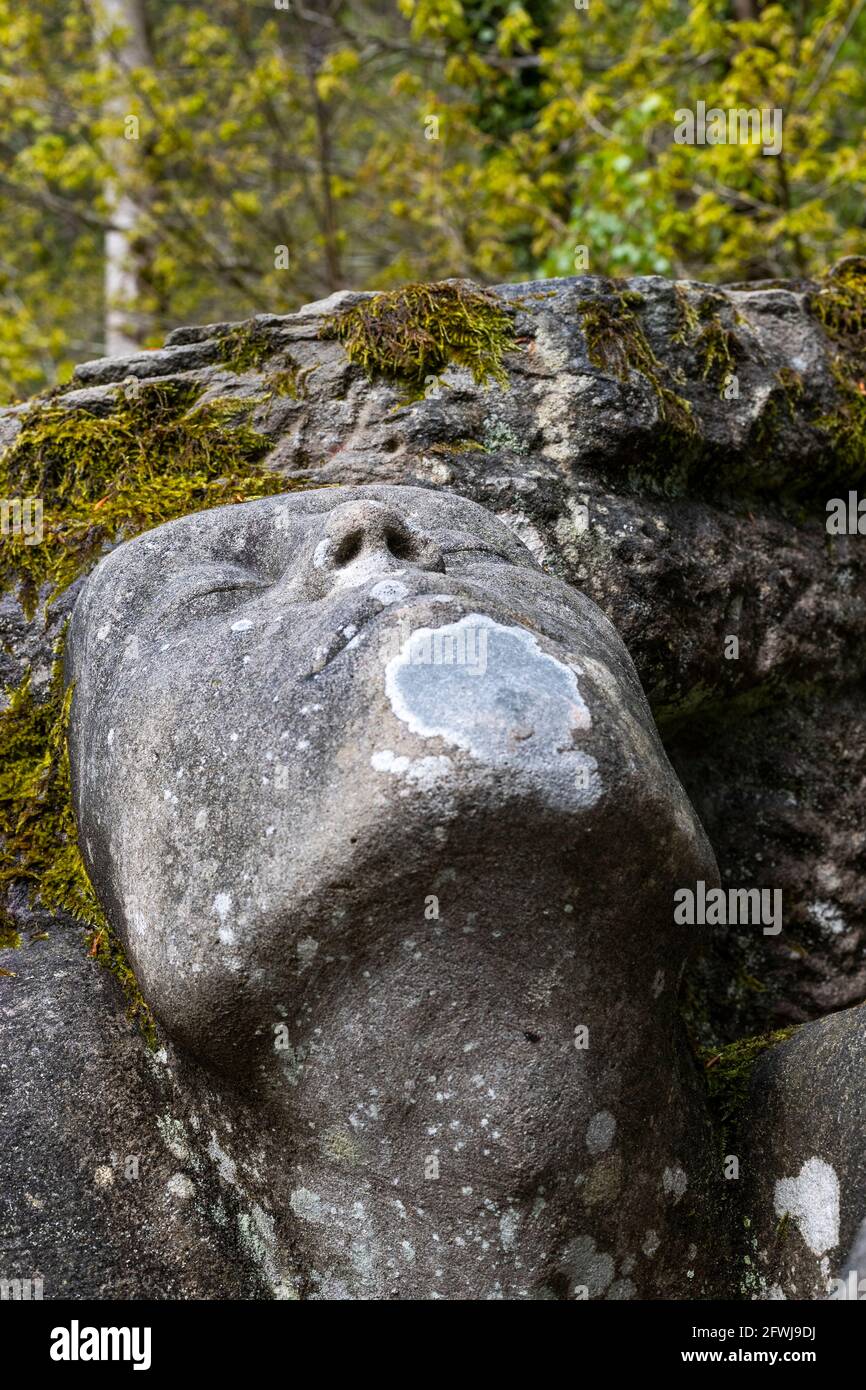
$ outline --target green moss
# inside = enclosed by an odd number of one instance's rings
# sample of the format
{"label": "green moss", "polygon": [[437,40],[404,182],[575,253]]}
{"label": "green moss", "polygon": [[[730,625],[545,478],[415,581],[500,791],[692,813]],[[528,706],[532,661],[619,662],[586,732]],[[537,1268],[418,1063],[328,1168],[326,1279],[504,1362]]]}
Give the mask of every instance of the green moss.
{"label": "green moss", "polygon": [[314,368],[299,368],[296,364],[292,363],[282,369],[276,370],[265,376],[263,384],[266,392],[269,396],[278,396],[298,400],[303,399],[306,394],[306,380]]}
{"label": "green moss", "polygon": [[223,363],[237,373],[258,372],[274,353],[275,345],[267,330],[261,325],[252,320],[227,330],[221,335],[219,345],[219,355]]}
{"label": "green moss", "polygon": [[286,481],[258,465],[270,447],[267,439],[249,426],[250,404],[221,398],[198,407],[201,387],[185,382],[137,383],[134,388],[118,389],[114,410],[104,416],[51,404],[29,412],[15,441],[0,459],[0,496],[42,499],[44,537],[41,544],[27,545],[25,536],[9,534],[0,537],[0,592],[16,587],[28,617],[34,614],[41,585],[50,583],[54,597],[95,563],[107,546],[188,512],[286,490]]}
{"label": "green moss", "polygon": [[723,325],[720,320],[716,317],[702,327],[698,335],[695,345],[696,358],[703,378],[711,380],[723,390],[728,378],[734,374],[739,343],[735,333]]}
{"label": "green moss", "polygon": [[736,333],[722,322],[719,311],[730,308],[724,296],[712,291],[705,291],[694,304],[685,285],[677,284],[675,288],[677,327],[672,336],[675,343],[691,349],[704,380],[710,380],[723,391],[728,377],[734,373],[740,346]]}
{"label": "green moss", "polygon": [[[109,928],[89,880],[79,850],[72,798],[66,733],[73,690],[64,690],[60,639],[48,692],[41,701],[34,696],[29,672],[9,696],[7,708],[0,713],[5,759],[0,783],[0,888],[4,893],[11,883],[24,881],[47,910],[70,915],[87,928],[89,952],[118,977],[127,998],[130,1016],[136,1018],[150,1042],[155,1038],[155,1024],[117,940]],[[4,938],[16,933],[3,901],[0,899],[0,925]]]}
{"label": "green moss", "polygon": [[485,445],[476,440],[470,439],[463,439],[451,442],[439,442],[428,447],[427,452],[437,455],[457,455],[469,452],[485,452]]}
{"label": "green moss", "polygon": [[677,282],[674,287],[677,326],[672,336],[672,340],[679,345],[684,346],[688,345],[700,328],[700,320],[696,306],[693,304],[686,285]]}
{"label": "green moss", "polygon": [[792,423],[796,422],[805,392],[803,380],[799,372],[789,367],[783,367],[775,375],[776,386],[771,390],[753,427],[750,437],[750,450],[754,460],[763,460],[766,464],[770,463],[786,418]]}
{"label": "green moss", "polygon": [[810,302],[812,311],[819,320],[828,336],[850,356],[862,360],[866,355],[866,257],[851,256],[841,261],[824,276],[821,287],[812,297]]}
{"label": "green moss", "polygon": [[672,696],[664,691],[650,693],[652,713],[664,742],[670,741],[690,727],[700,727],[706,737],[722,736],[722,731],[729,728],[732,720],[743,721],[780,702],[785,703],[800,701],[825,691],[822,683],[784,680],[775,674],[761,682],[741,690],[722,683],[713,687],[700,680],[681,696]]}
{"label": "green moss", "polygon": [[866,471],[866,378],[866,370],[860,376],[852,363],[841,354],[836,354],[831,363],[831,370],[837,387],[838,403],[834,412],[819,417],[815,422],[828,436],[841,465],[842,475],[850,482],[858,480]]}
{"label": "green moss", "polygon": [[[42,498],[44,535],[41,544],[26,545],[24,537],[5,535],[0,540],[0,585],[17,593],[28,616],[33,617],[41,591],[47,605],[74,580],[88,571],[109,547],[165,521],[208,507],[284,492],[292,485],[263,466],[270,441],[249,426],[250,404],[220,399],[200,405],[201,387],[184,382],[138,384],[117,393],[113,408],[103,415],[38,403],[26,415],[21,431],[0,459],[0,496]],[[38,698],[28,671],[0,711],[0,742],[5,754],[0,779],[0,927],[7,938],[16,930],[5,903],[13,883],[26,883],[32,902],[68,914],[86,926],[91,956],[116,974],[147,1037],[154,1038],[154,1025],[120,945],[101,912],[80,855],[72,803],[66,731],[72,692],[63,690],[61,638],[48,691]]]}
{"label": "green moss", "polygon": [[838,390],[839,404],[832,413],[821,417],[815,422],[828,436],[841,465],[840,475],[853,484],[866,473],[866,257],[847,257],[830,270],[810,302],[812,311],[821,323],[835,350],[831,358],[831,368]]}
{"label": "green moss", "polygon": [[627,292],[614,292],[609,300],[583,299],[577,305],[589,357],[593,365],[625,382],[631,371],[638,371],[650,384],[658,401],[660,415],[668,428],[659,446],[666,449],[673,437],[694,439],[700,433],[690,403],[671,387],[671,370],[656,357],[647,339],[640,320],[635,312],[635,296]]}
{"label": "green moss", "polygon": [[797,409],[803,400],[805,389],[802,375],[793,368],[783,367],[776,374],[776,379],[783,391],[790,419],[794,421],[797,415]]}
{"label": "green moss", "polygon": [[753,1067],[762,1053],[784,1041],[797,1030],[792,1026],[765,1034],[739,1040],[720,1050],[706,1051],[702,1057],[710,1101],[716,1120],[723,1128],[727,1128],[735,1119],[747,1097]]}
{"label": "green moss", "polygon": [[503,355],[516,347],[511,313],[493,294],[469,288],[459,283],[446,282],[430,284],[409,284],[397,290],[376,295],[336,314],[322,330],[322,337],[339,339],[352,363],[363,368],[370,377],[378,375],[402,381],[417,389],[452,364],[468,368],[479,385],[492,380],[502,386],[508,385]]}

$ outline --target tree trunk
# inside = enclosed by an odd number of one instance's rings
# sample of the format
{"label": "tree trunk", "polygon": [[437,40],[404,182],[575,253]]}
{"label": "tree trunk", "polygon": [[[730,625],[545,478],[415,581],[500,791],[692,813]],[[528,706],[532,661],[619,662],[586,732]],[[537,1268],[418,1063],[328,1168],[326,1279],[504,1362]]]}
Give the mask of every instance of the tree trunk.
{"label": "tree trunk", "polygon": [[[107,151],[113,170],[106,182],[104,190],[111,226],[105,237],[104,292],[105,298],[105,352],[110,356],[127,354],[140,347],[146,331],[145,320],[139,308],[142,286],[142,262],[135,245],[137,231],[145,209],[140,187],[137,130],[133,139],[126,122],[131,115],[129,84],[123,79],[131,70],[153,65],[142,0],[91,0],[96,36],[103,50],[103,61],[113,74],[117,92],[106,102],[105,112],[116,132],[112,134]],[[112,31],[119,31],[115,43],[109,40]]]}

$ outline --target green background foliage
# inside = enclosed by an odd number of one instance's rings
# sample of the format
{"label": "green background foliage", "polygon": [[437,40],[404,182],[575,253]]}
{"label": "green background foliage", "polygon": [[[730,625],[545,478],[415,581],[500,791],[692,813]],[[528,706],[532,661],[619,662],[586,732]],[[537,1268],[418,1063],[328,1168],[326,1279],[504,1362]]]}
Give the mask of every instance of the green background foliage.
{"label": "green background foliage", "polygon": [[[107,238],[120,235],[110,256],[128,275],[121,301],[131,342],[152,348],[175,324],[286,311],[341,288],[390,288],[405,282],[467,275],[483,284],[588,270],[600,274],[658,273],[720,281],[811,275],[849,253],[866,253],[863,213],[866,154],[862,138],[866,68],[866,14],[861,0],[797,0],[785,6],[752,0],[580,0],[365,0],[213,0],[206,6],[155,0],[0,0],[0,402],[67,380],[75,362],[106,351]],[[782,154],[766,158],[757,144],[680,145],[674,142],[675,113],[700,101],[711,107],[781,108],[785,116]]]}

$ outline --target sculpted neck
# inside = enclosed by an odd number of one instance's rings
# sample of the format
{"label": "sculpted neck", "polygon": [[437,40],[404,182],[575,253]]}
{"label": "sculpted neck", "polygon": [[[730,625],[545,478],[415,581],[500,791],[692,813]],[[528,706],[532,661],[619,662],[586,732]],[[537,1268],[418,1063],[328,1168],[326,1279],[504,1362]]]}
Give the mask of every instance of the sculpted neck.
{"label": "sculpted neck", "polygon": [[[669,944],[649,926],[663,904],[650,902],[630,925],[610,913],[600,879],[577,881],[563,845],[542,850],[522,836],[492,866],[471,853],[455,855],[433,874],[415,875],[408,861],[399,886],[385,880],[348,924],[336,895],[332,917],[351,933],[352,951],[308,937],[294,1009],[264,1037],[254,1078],[241,1090],[225,1088],[213,1106],[219,1146],[230,1153],[247,1201],[266,1215],[271,1286],[295,1288],[302,1297],[406,1298],[503,1297],[597,1296],[619,1284],[619,1296],[650,1295],[660,1279],[683,1281],[687,1247],[703,1234],[683,1220],[690,1168],[708,1156],[702,1104],[689,1068],[676,1061],[674,991]],[[649,1230],[666,1250],[637,1259],[632,1232]],[[644,932],[638,953],[629,934]],[[643,1185],[635,1181],[636,1170],[652,1175]]]}

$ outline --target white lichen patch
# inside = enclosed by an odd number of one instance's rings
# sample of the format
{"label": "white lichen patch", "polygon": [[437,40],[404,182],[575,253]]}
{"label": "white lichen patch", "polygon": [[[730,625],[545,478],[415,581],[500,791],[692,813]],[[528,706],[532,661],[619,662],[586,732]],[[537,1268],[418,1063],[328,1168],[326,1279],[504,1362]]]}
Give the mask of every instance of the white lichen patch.
{"label": "white lichen patch", "polygon": [[686,1192],[688,1184],[687,1173],[679,1166],[665,1167],[662,1179],[662,1184],[665,1194],[673,1198],[674,1203],[678,1202]]}
{"label": "white lichen patch", "polygon": [[405,584],[395,579],[388,579],[375,584],[370,589],[371,596],[384,606],[390,605],[406,597],[409,591]]}
{"label": "white lichen patch", "polygon": [[595,1239],[588,1235],[581,1235],[571,1240],[564,1253],[564,1266],[575,1289],[586,1288],[588,1298],[598,1297],[612,1284],[615,1272],[615,1262],[610,1254],[597,1250]]}
{"label": "white lichen patch", "polygon": [[229,1154],[223,1149],[219,1142],[215,1131],[211,1130],[207,1151],[210,1158],[216,1164],[220,1177],[231,1185],[235,1185],[237,1181],[237,1175],[236,1164]]}
{"label": "white lichen patch", "polygon": [[807,907],[815,923],[828,935],[842,935],[846,929],[846,923],[839,908],[832,902],[825,900],[816,900]]}
{"label": "white lichen patch", "polygon": [[511,1251],[514,1247],[520,1220],[520,1214],[512,1209],[502,1215],[499,1223],[500,1239],[504,1251]]}
{"label": "white lichen patch", "polygon": [[184,1173],[176,1172],[169,1179],[166,1185],[166,1191],[172,1197],[181,1201],[188,1201],[195,1195],[195,1186],[192,1180]]}
{"label": "white lichen patch", "polygon": [[775,1185],[774,1202],[776,1215],[780,1218],[786,1215],[794,1218],[805,1242],[814,1255],[821,1256],[839,1244],[840,1206],[839,1180],[835,1171],[831,1165],[815,1156],[804,1162],[797,1177],[780,1179]]}
{"label": "white lichen patch", "polygon": [[310,936],[305,936],[299,940],[296,947],[296,951],[299,962],[299,969],[302,972],[310,967],[319,949],[319,942]]}
{"label": "white lichen patch", "polygon": [[300,1219],[315,1224],[321,1224],[324,1220],[324,1213],[320,1195],[304,1187],[293,1190],[290,1197],[290,1205],[293,1212]]}
{"label": "white lichen patch", "polygon": [[659,1247],[660,1241],[657,1232],[650,1228],[646,1233],[642,1246],[642,1251],[645,1256],[652,1259]]}
{"label": "white lichen patch", "polygon": [[625,1278],[621,1278],[611,1285],[606,1295],[607,1300],[616,1301],[622,1301],[629,1300],[635,1297],[636,1291],[635,1285],[631,1279]]}
{"label": "white lichen patch", "polygon": [[449,757],[442,755],[411,759],[404,755],[397,755],[390,749],[376,751],[371,757],[371,765],[374,770],[393,776],[400,777],[423,790],[431,790],[438,785],[453,772],[453,763]]}
{"label": "white lichen patch", "polygon": [[189,1162],[191,1156],[185,1128],[181,1121],[167,1114],[162,1116],[158,1116],[156,1121],[159,1132],[170,1153],[183,1164]]}
{"label": "white lichen patch", "polygon": [[601,1111],[592,1117],[586,1131],[586,1141],[587,1147],[592,1154],[600,1154],[608,1150],[613,1140],[616,1129],[616,1121],[613,1115],[607,1111]]}
{"label": "white lichen patch", "polygon": [[285,1301],[299,1298],[294,1274],[282,1263],[275,1234],[273,1217],[254,1202],[249,1213],[239,1213],[237,1218],[241,1244],[246,1248],[261,1272],[274,1299]]}
{"label": "white lichen patch", "polygon": [[477,759],[543,786],[552,800],[573,810],[594,805],[603,792],[595,759],[575,746],[577,739],[591,728],[590,710],[580,692],[573,668],[541,648],[536,635],[523,628],[503,625],[474,612],[440,628],[418,628],[386,665],[385,689],[396,717],[422,738],[440,738]]}

